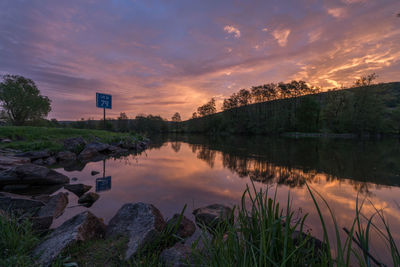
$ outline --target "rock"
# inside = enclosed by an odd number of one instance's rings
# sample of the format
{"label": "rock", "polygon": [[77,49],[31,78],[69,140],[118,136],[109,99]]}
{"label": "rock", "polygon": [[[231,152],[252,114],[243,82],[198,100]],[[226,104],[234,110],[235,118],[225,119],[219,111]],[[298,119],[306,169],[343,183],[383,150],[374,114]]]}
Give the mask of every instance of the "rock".
{"label": "rock", "polygon": [[[194,223],[190,220],[184,216],[183,216],[179,225],[177,231],[176,235],[183,239],[192,236],[196,229],[196,227]],[[171,219],[167,221],[167,225],[175,226],[177,224],[180,214],[175,214]]]}
{"label": "rock", "polygon": [[83,195],[78,199],[78,203],[81,204],[85,204],[90,207],[94,202],[98,200],[100,196],[96,193],[92,192],[90,192]]}
{"label": "rock", "polygon": [[91,171],[91,175],[94,176],[100,173],[97,171]]}
{"label": "rock", "polygon": [[189,247],[183,244],[179,243],[177,243],[172,247],[164,250],[160,255],[160,257],[165,266],[178,267],[191,266],[190,262],[191,250]]}
{"label": "rock", "polygon": [[49,266],[58,256],[66,248],[79,241],[84,241],[97,238],[100,238],[104,236],[105,226],[101,219],[98,218],[88,211],[85,211],[64,222],[61,226],[57,228],[41,243],[34,249],[33,254],[37,259],[40,266]]}
{"label": "rock", "polygon": [[40,158],[40,159],[33,160],[32,163],[38,165],[44,165],[44,160]]}
{"label": "rock", "polygon": [[57,155],[57,159],[60,161],[75,161],[76,159],[76,154],[70,151],[59,151]]}
{"label": "rock", "polygon": [[92,158],[98,157],[101,154],[96,149],[92,147],[87,147],[89,148],[85,148],[78,156],[79,160],[83,161],[87,161],[91,159]]}
{"label": "rock", "polygon": [[12,165],[23,164],[30,163],[31,160],[28,158],[21,157],[5,156],[0,156],[0,165]]}
{"label": "rock", "polygon": [[127,260],[133,256],[142,248],[147,244],[155,240],[159,235],[165,226],[165,222],[159,210],[155,207],[153,205],[139,202],[134,204],[130,203],[124,205],[119,209],[117,213],[110,221],[106,231],[106,237],[119,236],[126,236],[128,239],[128,247],[126,251],[125,258]]}
{"label": "rock", "polygon": [[98,152],[102,152],[107,150],[110,146],[110,145],[98,142],[93,142],[91,143],[87,145],[86,145],[85,149],[90,148],[92,148],[98,151]]}
{"label": "rock", "polygon": [[23,195],[27,195],[32,196],[46,194],[50,195],[62,188],[62,184],[56,185],[37,185],[21,184],[19,185],[7,185],[2,188],[3,191],[5,191],[17,194]]}
{"label": "rock", "polygon": [[117,152],[121,150],[122,149],[116,146],[110,145],[107,149],[108,152],[113,153],[119,153]]}
{"label": "rock", "polygon": [[46,167],[40,166],[33,164],[23,164],[14,166],[6,170],[0,171],[0,186],[8,185],[10,184],[14,185],[18,184],[41,185],[45,185],[62,184],[69,183],[69,178],[66,176],[53,170],[49,169]]}
{"label": "rock", "polygon": [[191,248],[194,248],[205,253],[206,253],[207,246],[204,244],[211,242],[212,238],[211,234],[209,233],[205,230],[199,229],[197,228],[194,234],[185,240],[184,243],[187,246]]}
{"label": "rock", "polygon": [[37,214],[38,217],[45,217],[52,216],[53,218],[57,218],[62,215],[68,203],[68,197],[67,193],[60,192],[57,195],[51,196],[45,206],[41,207]]}
{"label": "rock", "polygon": [[17,157],[21,157],[30,158],[32,162],[33,161],[39,159],[41,159],[46,158],[51,156],[50,152],[46,150],[42,150],[44,151],[32,151],[21,153],[16,154],[15,156]]}
{"label": "rock", "polygon": [[53,165],[57,162],[55,157],[51,156],[44,160],[44,164],[47,165]]}
{"label": "rock", "polygon": [[232,209],[226,206],[219,204],[213,204],[208,206],[200,208],[199,208],[193,211],[197,225],[201,226],[205,225],[205,226],[213,228],[217,226],[217,225],[226,221],[227,220],[232,218]]}
{"label": "rock", "polygon": [[5,138],[7,139],[3,139],[2,138],[1,143],[5,144],[6,143],[11,143],[12,141],[13,140],[9,139]]}
{"label": "rock", "polygon": [[[314,247],[314,255],[318,255],[322,252],[327,250],[327,246],[320,240],[312,236],[309,236],[305,246],[308,247]],[[296,246],[301,244],[307,237],[308,235],[302,232],[296,230],[296,231],[293,232],[292,235],[293,242]]]}
{"label": "rock", "polygon": [[30,197],[2,192],[0,192],[0,210],[2,210],[6,212],[15,212],[19,214],[22,214],[29,213],[33,215],[42,207],[46,204],[43,201],[31,199]]}
{"label": "rock", "polygon": [[72,179],[71,177],[71,181],[77,181],[79,179],[77,177],[73,177]]}
{"label": "rock", "polygon": [[81,197],[81,196],[92,188],[92,186],[81,184],[69,184],[64,186],[65,189],[75,194],[79,197]]}
{"label": "rock", "polygon": [[64,147],[66,150],[78,153],[82,151],[86,144],[86,141],[81,137],[76,137],[72,138],[69,138],[64,140]]}
{"label": "rock", "polygon": [[32,217],[29,219],[32,224],[32,229],[36,232],[40,233],[45,231],[49,229],[53,221],[53,216],[48,216],[46,217]]}

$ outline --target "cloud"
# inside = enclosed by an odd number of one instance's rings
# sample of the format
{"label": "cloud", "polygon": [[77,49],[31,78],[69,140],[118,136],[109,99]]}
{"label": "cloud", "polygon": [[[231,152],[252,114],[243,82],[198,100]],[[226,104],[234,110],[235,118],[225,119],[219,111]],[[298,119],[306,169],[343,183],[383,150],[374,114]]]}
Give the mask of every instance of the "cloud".
{"label": "cloud", "polygon": [[346,14],[346,9],[344,8],[329,8],[328,10],[327,8],[327,13],[332,16],[336,18],[341,18],[345,16]]}
{"label": "cloud", "polygon": [[239,29],[234,27],[234,26],[227,25],[224,27],[224,31],[231,34],[234,34],[235,38],[240,38],[241,34],[240,30]]}
{"label": "cloud", "polygon": [[287,44],[288,38],[291,32],[291,30],[289,29],[284,29],[280,30],[274,30],[272,34],[277,41],[278,43],[281,47],[285,47]]}

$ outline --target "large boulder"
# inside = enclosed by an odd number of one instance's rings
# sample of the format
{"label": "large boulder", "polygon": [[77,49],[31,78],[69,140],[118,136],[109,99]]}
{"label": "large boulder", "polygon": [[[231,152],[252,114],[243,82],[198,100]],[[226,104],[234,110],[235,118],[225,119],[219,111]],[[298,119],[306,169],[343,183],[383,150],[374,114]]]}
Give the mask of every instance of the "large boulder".
{"label": "large boulder", "polygon": [[60,193],[50,197],[45,206],[41,207],[37,214],[38,217],[50,217],[57,218],[62,215],[68,203],[68,197],[67,193],[60,192]]}
{"label": "large boulder", "polygon": [[87,207],[88,207],[92,206],[94,202],[96,202],[99,198],[100,197],[99,194],[93,192],[89,192],[83,195],[78,199],[78,203],[81,204],[82,204]]}
{"label": "large boulder", "polygon": [[79,197],[81,196],[92,188],[93,187],[89,185],[79,184],[67,184],[69,185],[64,185],[64,188],[69,191],[73,193]]}
{"label": "large boulder", "polygon": [[101,238],[104,236],[105,226],[101,219],[98,218],[88,211],[85,211],[64,222],[62,225],[57,228],[42,242],[34,249],[33,254],[37,259],[40,266],[49,266],[62,252],[66,248],[79,241],[84,241],[92,239]]}
{"label": "large boulder", "polygon": [[92,148],[98,151],[98,152],[102,152],[107,151],[110,146],[110,145],[98,142],[93,142],[91,143],[87,145],[86,145],[85,149],[90,148]]}
{"label": "large boulder", "polygon": [[39,209],[45,205],[46,204],[42,201],[33,199],[27,196],[18,195],[9,193],[1,192],[0,193],[0,210],[4,211],[5,212],[10,212],[14,213],[23,214],[30,213],[28,214],[34,215]]}
{"label": "large boulder", "polygon": [[60,161],[75,161],[76,159],[76,154],[70,151],[61,151],[57,153],[57,159]]}
{"label": "large boulder", "polygon": [[124,205],[119,209],[117,213],[110,221],[106,231],[106,237],[124,236],[128,238],[128,247],[125,254],[125,259],[127,260],[136,254],[141,249],[156,239],[165,226],[165,222],[159,210],[155,207],[153,205],[139,202],[134,204],[130,203]]}
{"label": "large boulder", "polygon": [[86,144],[86,141],[81,137],[76,137],[72,138],[69,138],[64,140],[64,147],[66,150],[78,153],[82,151]]}
{"label": "large boulder", "polygon": [[79,154],[78,159],[81,161],[88,161],[101,155],[97,149],[93,147],[87,147]]}
{"label": "large boulder", "polygon": [[183,244],[179,243],[178,243],[173,246],[173,247],[165,249],[160,255],[160,257],[165,266],[178,267],[191,266],[190,262],[191,250],[189,247]]}
{"label": "large boulder", "polygon": [[[184,239],[188,237],[192,236],[196,229],[194,222],[193,222],[184,216],[183,216],[180,222],[177,230],[176,235],[181,238]],[[181,214],[175,214],[172,218],[167,221],[167,225],[172,226],[170,227],[175,227],[178,222],[180,215]]]}
{"label": "large boulder", "polygon": [[62,174],[43,166],[39,166],[34,164],[23,164],[14,166],[6,170],[0,171],[0,187],[6,185],[12,184],[13,185],[20,184],[39,185],[43,185],[62,184],[69,183],[69,178]]}
{"label": "large boulder", "polygon": [[33,161],[39,159],[41,159],[46,158],[51,156],[51,153],[49,151],[45,150],[41,151],[30,151],[16,154],[15,156],[17,157],[30,158],[32,162]]}
{"label": "large boulder", "polygon": [[53,165],[57,162],[55,157],[53,156],[51,156],[44,160],[44,164],[49,166],[52,165]]}
{"label": "large boulder", "polygon": [[30,159],[28,158],[21,157],[7,156],[0,155],[0,165],[12,165],[23,164],[30,163]]}
{"label": "large boulder", "polygon": [[193,212],[194,217],[195,215],[195,220],[198,225],[213,228],[220,224],[225,222],[228,220],[232,219],[232,209],[229,207],[219,204],[213,204],[208,206],[196,209]]}

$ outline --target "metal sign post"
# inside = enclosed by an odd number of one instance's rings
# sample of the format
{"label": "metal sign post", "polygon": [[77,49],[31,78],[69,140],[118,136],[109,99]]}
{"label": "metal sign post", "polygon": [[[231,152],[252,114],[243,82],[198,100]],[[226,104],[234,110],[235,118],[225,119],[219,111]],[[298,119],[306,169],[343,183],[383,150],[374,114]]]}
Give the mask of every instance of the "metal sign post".
{"label": "metal sign post", "polygon": [[96,93],[96,107],[101,108],[103,108],[104,130],[106,130],[106,109],[112,109],[112,95],[100,93]]}

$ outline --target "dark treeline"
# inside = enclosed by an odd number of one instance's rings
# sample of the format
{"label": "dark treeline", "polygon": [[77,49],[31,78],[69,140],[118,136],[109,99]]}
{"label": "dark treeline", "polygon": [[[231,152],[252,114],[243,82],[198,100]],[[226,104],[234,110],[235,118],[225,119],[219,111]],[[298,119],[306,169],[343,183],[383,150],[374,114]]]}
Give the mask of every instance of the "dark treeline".
{"label": "dark treeline", "polygon": [[[180,142],[187,142],[199,159],[204,160],[210,167],[214,166],[216,160],[222,159],[223,166],[237,173],[239,177],[249,177],[253,180],[269,184],[276,183],[294,187],[304,186],[306,181],[317,182],[318,173],[325,173],[328,180],[338,180],[349,179],[356,189],[363,189],[368,192],[368,183],[374,183],[378,185],[399,185],[399,180],[400,142],[395,139],[388,139],[381,141],[363,140],[329,139],[303,139],[301,143],[294,139],[278,138],[257,136],[250,138],[235,136],[215,136],[211,138],[203,135],[174,135],[161,140],[153,139],[154,143],[162,143],[167,140],[172,142],[174,151],[180,147]],[[222,157],[217,157],[217,153],[222,153]]]}
{"label": "dark treeline", "polygon": [[363,79],[358,80],[357,87],[347,89],[335,90],[320,93],[318,88],[308,86],[304,81],[293,81],[289,83],[269,84],[262,86],[254,87],[250,90],[242,89],[224,101],[223,112],[206,114],[201,117],[197,113],[195,118],[181,123],[179,130],[183,132],[212,133],[265,134],[270,134],[288,132],[309,132],[371,134],[380,133],[398,134],[400,130],[400,82],[369,85],[375,76],[368,76]]}

